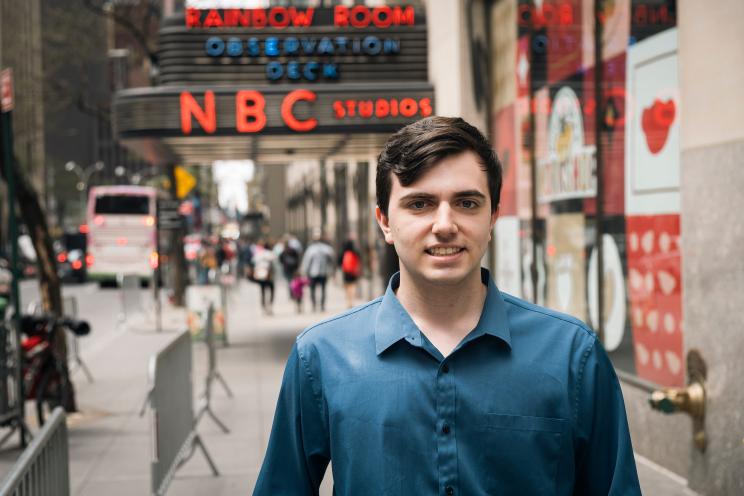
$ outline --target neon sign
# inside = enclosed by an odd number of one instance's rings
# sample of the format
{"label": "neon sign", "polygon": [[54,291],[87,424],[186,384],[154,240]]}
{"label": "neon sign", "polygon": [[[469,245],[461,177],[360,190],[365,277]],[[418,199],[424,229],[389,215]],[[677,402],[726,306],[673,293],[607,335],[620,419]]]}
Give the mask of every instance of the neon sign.
{"label": "neon sign", "polygon": [[[330,114],[336,121],[346,121],[362,119],[375,119],[379,121],[386,121],[392,119],[424,117],[434,114],[431,96],[415,96],[393,97],[388,96],[335,99],[331,100],[327,98],[319,104],[316,92],[306,89],[296,89],[278,98],[274,97],[272,105],[278,106],[282,126],[293,132],[304,133],[315,130],[319,124],[318,116]],[[207,134],[215,134],[218,130],[218,108],[225,108],[216,104],[216,96],[214,91],[208,90],[198,97],[186,90],[180,93],[180,129],[182,134],[189,135],[195,133],[195,126]],[[240,134],[258,133],[269,127],[276,128],[278,123],[269,121],[275,113],[267,111],[267,95],[257,90],[240,90],[235,92],[232,98],[234,107],[234,131]],[[220,134],[229,130],[220,129]]]}
{"label": "neon sign", "polygon": [[[282,29],[290,27],[301,28],[312,26],[316,18],[314,8],[299,9],[294,7],[284,7],[278,6],[266,9],[215,9],[203,10],[192,8],[187,8],[185,14],[185,25],[189,28],[233,28],[237,27],[256,28],[271,28]],[[363,5],[358,5],[353,7],[337,6],[333,9],[332,26],[337,27],[351,27],[360,29],[374,27],[383,29],[395,26],[412,26],[415,22],[415,13],[412,6],[379,6],[371,8]]]}

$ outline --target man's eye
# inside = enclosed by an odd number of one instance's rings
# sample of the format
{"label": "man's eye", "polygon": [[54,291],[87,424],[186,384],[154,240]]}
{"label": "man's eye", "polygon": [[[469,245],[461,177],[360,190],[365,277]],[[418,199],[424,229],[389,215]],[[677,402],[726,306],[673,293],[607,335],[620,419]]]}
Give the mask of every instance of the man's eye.
{"label": "man's eye", "polygon": [[426,203],[426,202],[422,200],[418,200],[411,203],[410,206],[411,208],[419,210],[425,208],[427,204]]}
{"label": "man's eye", "polygon": [[469,209],[475,208],[477,207],[477,203],[475,201],[471,200],[462,200],[461,203],[462,207]]}

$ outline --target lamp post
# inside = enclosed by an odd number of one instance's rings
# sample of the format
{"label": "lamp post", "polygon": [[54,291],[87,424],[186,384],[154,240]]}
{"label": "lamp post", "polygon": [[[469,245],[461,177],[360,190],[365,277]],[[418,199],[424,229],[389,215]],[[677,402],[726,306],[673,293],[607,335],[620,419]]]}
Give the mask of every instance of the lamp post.
{"label": "lamp post", "polygon": [[79,192],[79,199],[81,215],[84,217],[85,207],[85,198],[90,178],[93,173],[102,171],[104,168],[104,162],[99,160],[89,166],[84,168],[80,167],[75,161],[68,161],[65,165],[65,169],[66,171],[75,173],[78,179],[76,186],[76,188]]}

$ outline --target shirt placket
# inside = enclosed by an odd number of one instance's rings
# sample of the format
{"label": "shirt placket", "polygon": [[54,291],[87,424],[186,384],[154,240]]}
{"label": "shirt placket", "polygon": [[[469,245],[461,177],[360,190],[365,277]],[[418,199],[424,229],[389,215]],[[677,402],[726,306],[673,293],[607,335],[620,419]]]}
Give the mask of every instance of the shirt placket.
{"label": "shirt placket", "polygon": [[456,396],[456,391],[454,379],[454,371],[448,358],[440,363],[437,375],[437,412],[436,431],[439,481],[439,494],[445,496],[452,496],[456,494],[457,484],[457,455],[455,418]]}

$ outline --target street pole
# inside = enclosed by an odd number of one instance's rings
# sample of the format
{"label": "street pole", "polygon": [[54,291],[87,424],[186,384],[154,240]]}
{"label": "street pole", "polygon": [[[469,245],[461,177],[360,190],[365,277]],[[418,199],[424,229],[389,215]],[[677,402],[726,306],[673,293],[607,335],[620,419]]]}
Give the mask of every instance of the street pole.
{"label": "street pole", "polygon": [[15,178],[13,161],[14,159],[12,129],[12,111],[7,111],[0,114],[2,117],[2,135],[4,155],[3,159],[6,171],[7,187],[9,238],[11,250],[11,266],[10,268],[12,276],[11,285],[11,296],[14,308],[14,316],[16,319],[20,318],[19,279],[19,271],[18,232],[15,203]]}
{"label": "street pole", "polygon": [[[20,320],[20,310],[19,275],[18,231],[15,204],[15,180],[12,123],[12,107],[0,111],[0,122],[2,130],[2,137],[3,161],[5,165],[7,186],[9,238],[11,249],[11,261],[10,265],[11,279],[11,298],[13,306],[13,322],[15,330],[16,347],[18,359],[16,364],[17,372],[17,386],[18,396],[16,400],[19,404],[19,429],[21,445],[24,449],[26,445],[25,406],[25,397],[20,359],[21,355]],[[0,344],[5,347],[5,342]]]}

